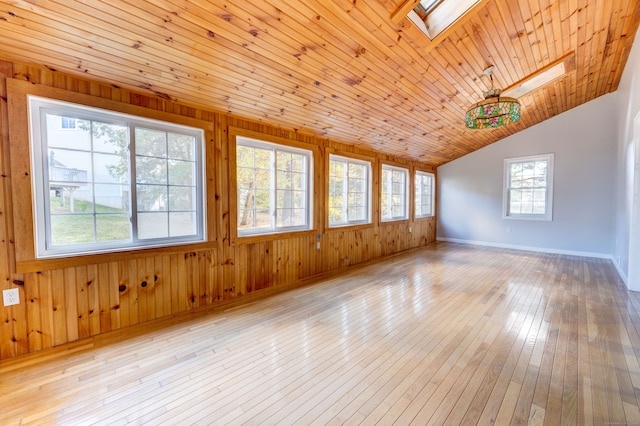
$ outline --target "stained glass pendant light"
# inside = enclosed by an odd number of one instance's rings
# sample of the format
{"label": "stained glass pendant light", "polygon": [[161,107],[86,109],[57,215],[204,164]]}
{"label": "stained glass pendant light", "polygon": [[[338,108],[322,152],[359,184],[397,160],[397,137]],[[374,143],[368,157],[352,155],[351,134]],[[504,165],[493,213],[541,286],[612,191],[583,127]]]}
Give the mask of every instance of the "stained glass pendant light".
{"label": "stained glass pendant light", "polygon": [[468,128],[472,129],[495,128],[516,122],[520,119],[520,114],[521,110],[519,102],[514,98],[500,96],[502,90],[493,88],[493,74],[494,66],[490,66],[483,73],[491,78],[491,89],[483,94],[485,99],[471,106],[466,113],[465,123]]}

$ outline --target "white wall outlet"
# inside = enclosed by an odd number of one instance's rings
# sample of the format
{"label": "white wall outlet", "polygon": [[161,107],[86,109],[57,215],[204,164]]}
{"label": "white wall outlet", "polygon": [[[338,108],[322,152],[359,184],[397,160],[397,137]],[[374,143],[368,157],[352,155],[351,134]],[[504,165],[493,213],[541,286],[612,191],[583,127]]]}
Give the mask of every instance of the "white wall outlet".
{"label": "white wall outlet", "polygon": [[7,306],[16,305],[20,303],[19,296],[19,290],[18,288],[14,288],[12,289],[7,289],[3,290],[3,300],[4,306]]}
{"label": "white wall outlet", "polygon": [[409,233],[412,233],[412,228],[410,225],[409,229]]}
{"label": "white wall outlet", "polygon": [[509,233],[511,232],[511,228],[510,227],[506,227],[506,232]]}

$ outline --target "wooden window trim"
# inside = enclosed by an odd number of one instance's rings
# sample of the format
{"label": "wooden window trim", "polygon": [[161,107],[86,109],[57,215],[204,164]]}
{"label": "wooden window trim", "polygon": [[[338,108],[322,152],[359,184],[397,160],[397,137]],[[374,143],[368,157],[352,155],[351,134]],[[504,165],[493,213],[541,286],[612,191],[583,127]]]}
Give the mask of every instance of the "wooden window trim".
{"label": "wooden window trim", "polygon": [[[413,216],[411,206],[413,199],[411,188],[412,188],[413,178],[412,167],[408,164],[386,161],[385,160],[377,162],[379,163],[377,168],[378,172],[378,180],[377,195],[378,196],[377,207],[378,212],[377,219],[378,226],[384,226],[411,223]],[[405,219],[389,220],[383,220],[382,217],[381,201],[382,193],[382,173],[384,165],[408,170],[407,171],[407,182],[406,186],[407,195],[406,193],[407,201],[407,214]]]}
{"label": "wooden window trim", "polygon": [[[436,215],[436,202],[437,175],[434,170],[429,170],[418,167],[414,167],[411,174],[412,184],[412,192],[412,219],[414,222],[427,221],[425,220],[435,219]],[[429,174],[433,175],[432,200],[432,215],[428,216],[416,216],[415,207],[415,187],[415,178],[418,172]]]}
{"label": "wooden window trim", "polygon": [[[371,228],[375,227],[378,210],[375,206],[379,199],[376,174],[377,175],[378,170],[376,157],[349,152],[332,148],[325,148],[325,155],[326,159],[324,167],[324,192],[326,196],[323,213],[325,218],[324,223],[325,232],[327,233],[351,231]],[[330,226],[329,221],[328,207],[329,181],[330,155],[334,155],[346,158],[350,158],[370,163],[371,167],[370,185],[371,189],[370,198],[370,210],[371,219],[370,223],[362,223],[349,225],[335,226]]]}
{"label": "wooden window trim", "polygon": [[[204,145],[213,140],[214,124],[209,122],[128,104],[98,97],[9,78],[7,79],[10,155],[12,200],[15,241],[15,250],[16,272],[21,273],[49,270],[62,267],[84,265],[128,259],[133,255],[151,255],[201,250],[215,247],[216,237],[215,232],[216,226],[215,207],[211,202],[207,203],[205,242],[143,249],[136,248],[106,253],[79,255],[42,259],[36,259],[34,243],[33,198],[31,175],[31,163],[28,96],[32,95],[67,102],[153,119],[204,129]],[[214,169],[214,150],[209,147],[205,151],[204,165],[205,171],[205,197],[210,201],[215,200]]]}
{"label": "wooden window trim", "polygon": [[[229,172],[228,181],[229,213],[230,241],[231,246],[299,237],[314,237],[322,233],[320,224],[322,213],[318,214],[324,204],[321,197],[324,186],[318,184],[322,178],[323,171],[321,166],[322,162],[321,152],[318,146],[297,141],[244,129],[229,126],[228,131]],[[237,228],[238,221],[237,212],[237,199],[236,144],[237,137],[244,137],[272,143],[311,151],[313,156],[313,184],[310,190],[309,196],[312,202],[313,217],[308,230],[289,231],[252,235],[239,236]]]}

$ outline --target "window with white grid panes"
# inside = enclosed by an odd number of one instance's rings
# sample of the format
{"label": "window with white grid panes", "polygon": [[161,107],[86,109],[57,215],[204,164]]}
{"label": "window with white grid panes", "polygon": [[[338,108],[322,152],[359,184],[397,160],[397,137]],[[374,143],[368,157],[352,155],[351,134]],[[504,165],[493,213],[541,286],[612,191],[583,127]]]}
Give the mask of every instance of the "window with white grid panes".
{"label": "window with white grid panes", "polygon": [[237,227],[239,236],[263,234],[310,229],[311,219],[311,200],[310,196],[312,159],[311,151],[238,136],[236,142],[236,153]]}
{"label": "window with white grid panes", "polygon": [[202,130],[165,122],[36,97],[29,97],[32,140],[36,254],[40,258],[114,251],[129,248],[146,248],[205,241],[205,232],[203,160],[204,154]]}
{"label": "window with white grid panes", "polygon": [[343,226],[370,223],[371,163],[367,161],[358,160],[331,154],[329,161],[329,191],[328,198],[329,226]]}
{"label": "window with white grid panes", "polygon": [[433,191],[434,183],[434,175],[426,172],[416,171],[415,178],[415,217],[418,218],[433,216],[434,212],[433,210],[434,206],[434,189]]}
{"label": "window with white grid panes", "polygon": [[381,221],[391,221],[408,219],[408,180],[409,174],[408,169],[389,165],[383,163],[381,178],[381,201],[380,205],[381,211]]}
{"label": "window with white grid panes", "polygon": [[504,217],[514,219],[547,220],[552,220],[553,180],[553,154],[504,159]]}

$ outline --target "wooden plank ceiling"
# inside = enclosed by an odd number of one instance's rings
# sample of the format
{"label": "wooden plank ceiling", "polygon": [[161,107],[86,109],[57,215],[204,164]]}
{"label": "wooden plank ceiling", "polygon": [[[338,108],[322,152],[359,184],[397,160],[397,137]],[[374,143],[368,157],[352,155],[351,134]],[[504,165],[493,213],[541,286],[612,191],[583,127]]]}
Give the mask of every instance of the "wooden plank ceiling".
{"label": "wooden plank ceiling", "polygon": [[[31,63],[144,92],[154,92],[160,97],[214,109],[387,153],[393,156],[440,165],[616,89],[640,21],[640,2],[636,0],[482,0],[470,13],[431,42],[407,19],[401,16],[397,25],[391,20],[395,12],[403,8],[406,0],[188,0],[0,1],[0,59]],[[467,130],[464,125],[465,110],[480,99],[491,83],[481,72],[489,65],[495,65],[495,87],[507,88],[563,58],[571,58],[570,72],[542,88],[522,97],[522,120],[517,124],[494,130]]]}

